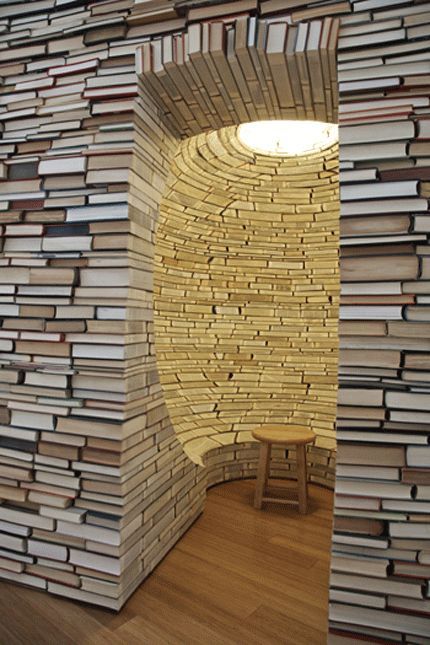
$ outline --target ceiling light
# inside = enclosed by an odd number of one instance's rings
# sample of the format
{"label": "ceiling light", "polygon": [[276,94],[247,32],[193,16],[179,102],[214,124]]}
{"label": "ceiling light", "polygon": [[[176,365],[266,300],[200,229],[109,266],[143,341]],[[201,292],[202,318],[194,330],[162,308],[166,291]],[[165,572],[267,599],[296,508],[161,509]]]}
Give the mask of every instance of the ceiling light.
{"label": "ceiling light", "polygon": [[242,144],[256,152],[261,154],[281,156],[295,156],[319,151],[328,147],[338,140],[338,127],[332,124],[315,121],[303,121],[273,120],[271,121],[258,121],[241,124],[238,128],[238,137]]}

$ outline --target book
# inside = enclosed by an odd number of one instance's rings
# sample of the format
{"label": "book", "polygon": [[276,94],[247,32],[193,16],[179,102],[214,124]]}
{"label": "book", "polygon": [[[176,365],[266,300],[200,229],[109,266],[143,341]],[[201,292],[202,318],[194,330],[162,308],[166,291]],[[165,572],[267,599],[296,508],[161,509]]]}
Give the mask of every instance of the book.
{"label": "book", "polygon": [[[406,453],[407,461],[407,465],[414,467],[426,467],[430,466],[430,448],[411,446],[407,448],[407,455]],[[427,398],[424,394],[423,399]]]}
{"label": "book", "polygon": [[363,444],[354,445],[339,444],[337,456],[339,464],[349,464],[399,467],[406,466],[405,450],[402,446],[397,447],[385,446],[375,446]]}
{"label": "book", "polygon": [[342,279],[347,282],[368,280],[372,282],[386,279],[399,280],[406,280],[415,279],[418,274],[418,268],[417,259],[414,255],[396,256],[393,255],[388,258],[345,258],[342,262],[341,269]]}
{"label": "book", "polygon": [[[394,612],[350,606],[339,603],[331,603],[331,618],[342,623],[350,623],[361,626],[362,625],[378,627],[383,630],[393,630],[400,633],[404,630],[411,634],[427,637],[428,619],[414,615],[409,615],[402,613]],[[410,597],[413,595],[407,592],[405,597]]]}
{"label": "book", "polygon": [[418,582],[405,582],[388,578],[382,579],[368,576],[337,573],[333,573],[331,577],[331,583],[333,587],[351,587],[355,589],[370,592],[388,593],[394,595],[416,598],[422,598],[422,585]]}

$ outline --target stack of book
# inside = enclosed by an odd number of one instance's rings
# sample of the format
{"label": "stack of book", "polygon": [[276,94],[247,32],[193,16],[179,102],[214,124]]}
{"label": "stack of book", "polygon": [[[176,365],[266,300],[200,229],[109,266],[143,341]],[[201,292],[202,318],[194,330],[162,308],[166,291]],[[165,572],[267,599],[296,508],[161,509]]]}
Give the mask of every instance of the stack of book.
{"label": "stack of book", "polygon": [[335,527],[330,595],[332,643],[356,643],[356,634],[367,641],[426,643],[430,631],[429,572],[425,554],[430,548],[430,459],[429,352],[430,348],[428,295],[430,291],[428,264],[428,181],[430,170],[428,146],[430,115],[429,89],[430,77],[428,14],[425,5],[408,3],[400,8],[372,1],[354,3],[354,8],[366,11],[341,18],[338,49],[341,209],[341,263],[340,352],[338,414],[338,453],[336,479]]}

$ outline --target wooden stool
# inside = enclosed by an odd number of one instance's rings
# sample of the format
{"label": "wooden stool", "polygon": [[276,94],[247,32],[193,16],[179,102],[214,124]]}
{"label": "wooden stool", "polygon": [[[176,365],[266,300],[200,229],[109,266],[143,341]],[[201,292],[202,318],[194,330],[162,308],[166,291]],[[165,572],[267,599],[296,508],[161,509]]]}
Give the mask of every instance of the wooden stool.
{"label": "wooden stool", "polygon": [[[298,425],[264,425],[253,431],[252,436],[261,442],[254,502],[254,508],[261,509],[263,502],[274,502],[298,505],[300,513],[305,514],[307,510],[307,477],[306,444],[315,442],[316,435],[309,427]],[[271,451],[272,444],[286,446],[295,446],[297,458],[298,501],[289,499],[265,496],[265,491],[269,476]]]}

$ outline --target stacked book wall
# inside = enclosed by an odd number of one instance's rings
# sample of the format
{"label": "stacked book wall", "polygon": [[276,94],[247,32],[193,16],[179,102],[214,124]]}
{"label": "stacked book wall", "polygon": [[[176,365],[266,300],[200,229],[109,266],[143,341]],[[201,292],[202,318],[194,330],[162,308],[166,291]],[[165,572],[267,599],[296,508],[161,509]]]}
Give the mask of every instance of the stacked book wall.
{"label": "stacked book wall", "polygon": [[[154,360],[150,278],[156,215],[176,137],[247,120],[287,117],[336,119],[336,33],[331,30],[340,24],[337,59],[340,98],[342,234],[341,352],[338,427],[339,446],[330,611],[332,643],[373,642],[428,643],[430,514],[429,323],[428,204],[430,180],[429,160],[429,3],[377,0],[302,3],[296,0],[251,0],[214,3],[121,0],[83,3],[72,0],[37,0],[33,2],[2,2],[0,13],[0,123],[0,225],[1,239],[0,316],[0,578],[117,609],[202,508],[206,478],[179,450],[163,401]],[[212,481],[230,477],[220,450],[207,459],[217,469]],[[137,50],[139,76],[145,64],[147,76],[139,86],[134,59]],[[253,23],[264,37],[248,42]],[[330,23],[326,53],[319,52],[322,41]],[[288,79],[282,61],[288,61]]]}
{"label": "stacked book wall", "polygon": [[2,426],[0,432],[1,492],[1,577],[60,594],[114,606],[118,575],[125,556],[119,550],[124,535],[120,513],[103,515],[101,502],[109,485],[113,508],[121,510],[119,477],[126,353],[124,323],[128,291],[127,224],[128,167],[132,140],[130,129],[131,100],[125,97],[122,111],[113,116],[106,94],[98,94],[91,83],[107,71],[108,48],[104,45],[85,46],[88,34],[82,22],[66,9],[50,20],[45,11],[53,2],[1,7],[5,34],[0,55],[3,83],[1,97],[2,145],[2,264],[1,345]]}
{"label": "stacked book wall", "polygon": [[[149,352],[148,331],[148,239],[143,217],[136,219],[130,181],[137,127],[135,48],[146,38],[129,36],[140,22],[130,17],[134,2],[71,3],[46,1],[22,4],[2,3],[1,16],[2,44],[0,49],[1,193],[0,231],[2,236],[0,360],[1,413],[0,442],[0,577],[58,594],[118,609],[140,580],[154,565],[188,517],[199,512],[204,487],[201,483],[192,500],[186,496],[196,468],[172,449],[172,430],[147,398],[158,398],[152,357],[147,369],[140,368]],[[174,497],[183,506],[167,513],[166,500]]]}
{"label": "stacked book wall", "polygon": [[430,633],[430,451],[429,322],[430,266],[429,261],[430,95],[430,4],[411,4],[392,8],[389,3],[357,2],[365,11],[341,18],[338,47],[341,209],[341,257],[340,352],[337,436],[338,444],[330,610],[332,644],[356,643],[357,634],[367,642],[399,643],[426,643]]}

